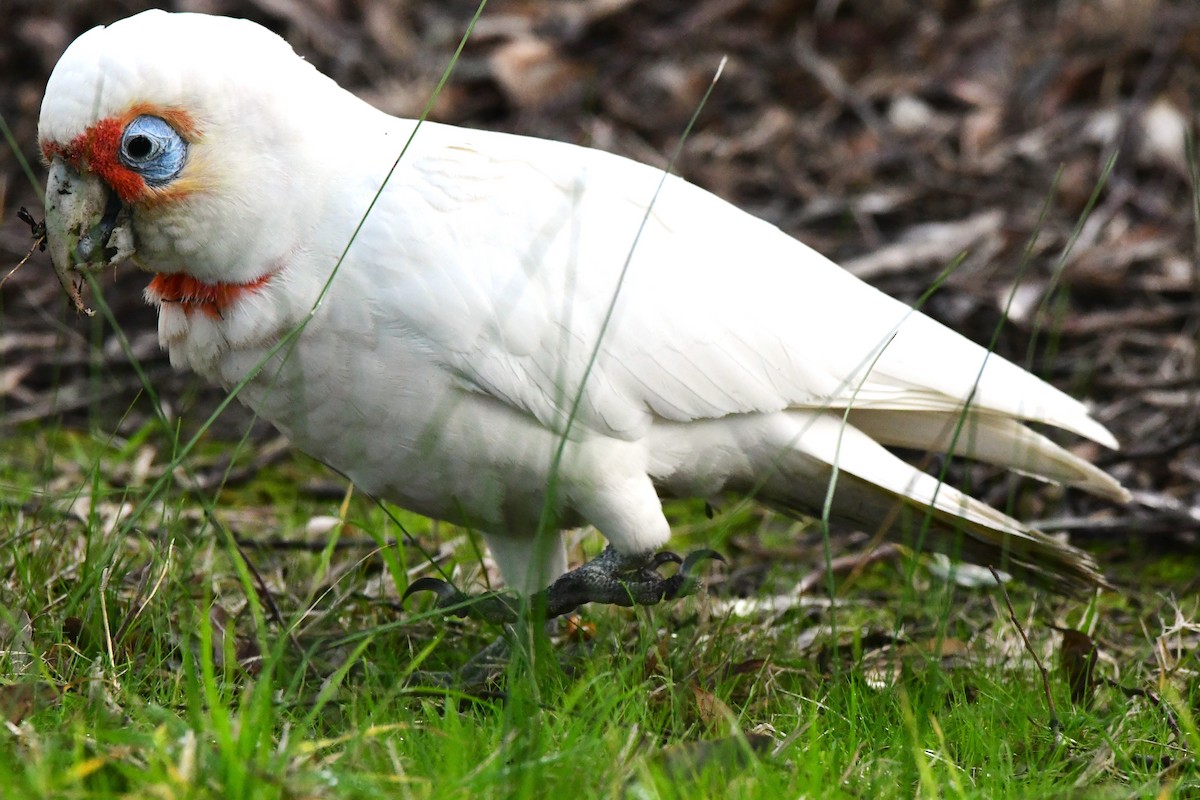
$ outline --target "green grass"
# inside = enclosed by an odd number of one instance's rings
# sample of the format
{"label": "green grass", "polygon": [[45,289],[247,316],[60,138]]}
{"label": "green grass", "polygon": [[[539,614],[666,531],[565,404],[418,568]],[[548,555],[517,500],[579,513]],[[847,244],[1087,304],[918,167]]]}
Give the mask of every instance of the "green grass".
{"label": "green grass", "polygon": [[[1047,623],[1079,625],[1083,609],[1011,588],[1022,624],[1048,664],[1061,731],[1053,731],[1040,679],[998,595],[942,585],[921,572],[907,585],[905,564],[874,564],[842,593],[834,610],[827,603],[735,616],[723,596],[704,596],[648,610],[584,609],[590,637],[530,635],[493,691],[445,690],[416,670],[455,669],[498,634],[485,626],[395,606],[421,551],[405,543],[401,527],[429,550],[437,545],[428,522],[354,498],[347,503],[315,497],[304,487],[329,476],[304,457],[285,457],[240,486],[195,493],[178,470],[128,533],[112,517],[141,503],[178,444],[154,422],[126,441],[65,431],[10,430],[11,457],[0,468],[2,494],[0,710],[0,782],[6,797],[332,798],[337,797],[904,797],[1186,796],[1200,788],[1193,757],[1198,686],[1194,598],[1157,663],[1153,645],[1166,624],[1144,595],[1104,595],[1098,606],[1099,674],[1153,699],[1099,684],[1087,704],[1073,705],[1056,663],[1056,636]],[[763,588],[783,591],[814,564],[782,555],[799,540],[820,545],[811,532],[745,508],[707,521],[701,506],[684,503],[671,509],[685,541],[720,541],[738,569],[768,564]],[[192,474],[206,474],[235,446],[203,439],[188,461]],[[456,581],[477,570],[478,558],[469,538],[455,550]],[[315,541],[312,551],[248,546],[250,539]],[[463,532],[443,527],[436,537],[448,542]],[[315,516],[328,519],[320,531],[305,532]]]}

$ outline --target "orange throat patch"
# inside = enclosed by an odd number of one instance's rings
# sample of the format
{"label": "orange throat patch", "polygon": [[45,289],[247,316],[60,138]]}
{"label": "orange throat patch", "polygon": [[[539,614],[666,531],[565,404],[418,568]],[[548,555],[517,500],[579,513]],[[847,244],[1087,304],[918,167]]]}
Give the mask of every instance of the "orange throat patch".
{"label": "orange throat patch", "polygon": [[181,273],[166,274],[160,273],[154,276],[146,290],[146,298],[155,305],[172,304],[180,305],[187,314],[199,311],[214,319],[220,319],[240,298],[256,292],[265,286],[273,276],[269,273],[250,282],[241,284],[233,283],[206,284],[189,275]]}

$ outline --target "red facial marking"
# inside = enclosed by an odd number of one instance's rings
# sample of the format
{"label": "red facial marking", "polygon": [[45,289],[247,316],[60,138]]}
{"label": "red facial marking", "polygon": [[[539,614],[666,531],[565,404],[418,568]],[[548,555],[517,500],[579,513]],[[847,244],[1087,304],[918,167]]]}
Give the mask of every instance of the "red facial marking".
{"label": "red facial marking", "polygon": [[180,273],[168,274],[155,274],[146,291],[147,297],[160,303],[179,304],[188,315],[197,309],[213,319],[223,318],[224,314],[239,298],[254,293],[266,285],[272,277],[269,273],[253,281],[242,284],[226,283],[206,284],[189,275]]}
{"label": "red facial marking", "polygon": [[151,202],[166,197],[167,191],[149,187],[141,176],[121,163],[118,154],[122,134],[132,119],[142,115],[151,115],[159,117],[171,125],[184,140],[190,143],[199,139],[199,132],[192,118],[184,110],[157,107],[146,104],[139,104],[129,108],[124,114],[99,120],[66,144],[50,141],[42,142],[41,149],[47,162],[56,157],[60,157],[76,169],[97,174],[111,187],[123,203]]}

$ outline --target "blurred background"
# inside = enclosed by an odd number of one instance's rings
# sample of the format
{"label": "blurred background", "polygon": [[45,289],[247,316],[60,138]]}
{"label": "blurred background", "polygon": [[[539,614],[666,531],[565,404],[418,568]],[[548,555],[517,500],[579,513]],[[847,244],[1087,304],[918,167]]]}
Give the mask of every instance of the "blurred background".
{"label": "blurred background", "polygon": [[[1016,511],[1044,517],[1044,498],[1052,498],[1059,528],[1120,541],[1131,532],[1154,534],[1152,547],[1193,547],[1200,522],[1200,387],[1197,186],[1188,147],[1200,96],[1200,5],[1191,0],[929,0],[692,0],[490,0],[430,117],[443,121],[578,142],[664,166],[724,56],[729,62],[675,166],[677,172],[795,235],[885,290],[913,302],[964,252],[963,261],[924,307],[930,314],[985,344],[999,327],[998,351],[1092,403],[1125,444],[1121,455],[1077,445],[1137,491],[1137,502],[1122,510],[1044,489]],[[80,32],[150,7],[131,0],[6,0],[0,10],[0,110],[13,138],[0,153],[0,440],[45,421],[132,431],[150,414],[139,383],[111,327],[75,314],[54,278],[46,253],[36,253],[11,275],[32,244],[29,225],[17,217],[22,206],[41,219],[41,198],[20,167],[15,148],[43,180],[36,143],[38,109],[47,77],[61,52]],[[368,101],[396,115],[420,114],[477,7],[471,0],[183,0],[160,7],[248,17],[278,32],[316,66]],[[172,411],[201,420],[221,396],[172,371],[158,350],[153,313],[141,304],[145,277],[130,269],[102,275],[104,293],[142,366]],[[249,418],[232,408],[212,435],[240,435]],[[993,481],[982,498],[1005,505],[1009,484]]]}

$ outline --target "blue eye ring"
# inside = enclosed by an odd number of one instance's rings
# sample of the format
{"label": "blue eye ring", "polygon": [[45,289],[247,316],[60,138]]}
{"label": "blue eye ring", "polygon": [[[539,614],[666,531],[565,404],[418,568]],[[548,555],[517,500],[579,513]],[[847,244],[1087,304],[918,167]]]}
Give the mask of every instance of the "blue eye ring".
{"label": "blue eye ring", "polygon": [[164,186],[179,175],[186,161],[188,145],[176,131],[163,119],[150,115],[143,115],[135,118],[127,126],[122,134],[119,146],[118,157],[121,163],[138,174],[152,187]]}

